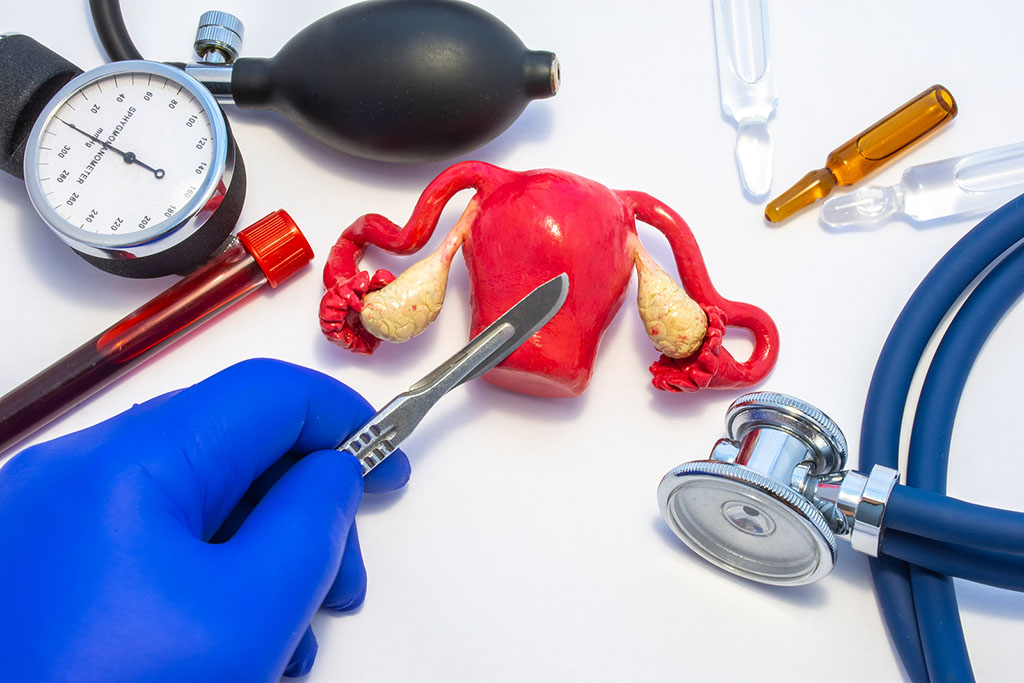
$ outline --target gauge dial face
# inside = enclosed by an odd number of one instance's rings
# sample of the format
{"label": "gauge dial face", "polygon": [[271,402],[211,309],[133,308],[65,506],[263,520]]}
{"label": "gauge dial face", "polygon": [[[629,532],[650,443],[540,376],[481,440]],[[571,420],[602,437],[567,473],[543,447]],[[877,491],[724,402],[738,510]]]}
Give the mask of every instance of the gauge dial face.
{"label": "gauge dial face", "polygon": [[152,240],[180,227],[214,198],[225,169],[226,129],[219,107],[204,88],[181,71],[160,63],[122,62],[81,75],[55,96],[32,132],[26,155],[26,179],[33,202],[43,218],[64,237],[95,247],[118,247]]}

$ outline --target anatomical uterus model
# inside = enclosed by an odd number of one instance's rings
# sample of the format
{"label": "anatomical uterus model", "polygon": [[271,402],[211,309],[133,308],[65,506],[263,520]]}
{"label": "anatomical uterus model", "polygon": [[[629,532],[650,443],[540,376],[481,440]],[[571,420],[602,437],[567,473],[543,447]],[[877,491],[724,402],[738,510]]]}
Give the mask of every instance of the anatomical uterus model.
{"label": "anatomical uterus model", "polygon": [[[427,186],[404,228],[377,214],[364,215],[345,230],[332,249],[324,271],[325,292],[319,311],[322,332],[336,344],[358,353],[371,354],[382,340],[403,342],[421,333],[437,317],[444,299],[449,267],[456,252],[462,247],[470,283],[472,336],[479,332],[537,286],[564,271],[570,277],[567,300],[552,320],[483,378],[494,384],[518,392],[548,397],[573,397],[582,393],[590,380],[600,340],[624,299],[633,268],[638,274],[638,309],[646,332],[662,355],[650,368],[656,388],[671,391],[742,387],[760,381],[773,368],[778,352],[778,334],[772,319],[757,306],[725,300],[712,286],[701,253],[688,226],[677,213],[646,193],[613,190],[585,178],[558,170],[509,171],[483,162],[471,161],[450,166]],[[371,276],[357,265],[369,244],[396,254],[414,254],[429,241],[446,202],[466,187],[477,190],[459,220],[436,250],[397,277],[382,269]],[[638,238],[635,219],[654,226],[668,238],[682,282],[682,288],[646,253]],[[727,325],[749,329],[755,341],[750,359],[739,363],[721,343]]]}

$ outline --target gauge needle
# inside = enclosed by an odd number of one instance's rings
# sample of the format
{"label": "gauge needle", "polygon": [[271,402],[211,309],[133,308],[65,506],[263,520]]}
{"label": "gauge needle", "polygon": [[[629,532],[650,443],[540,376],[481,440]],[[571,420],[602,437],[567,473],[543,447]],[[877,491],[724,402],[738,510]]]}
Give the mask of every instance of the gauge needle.
{"label": "gauge needle", "polygon": [[70,123],[58,117],[60,121],[69,127],[121,156],[126,163],[138,165],[153,173],[156,178],[161,180],[165,175],[164,169],[155,169],[146,164],[138,159],[134,152],[124,152],[104,141],[90,134]]}

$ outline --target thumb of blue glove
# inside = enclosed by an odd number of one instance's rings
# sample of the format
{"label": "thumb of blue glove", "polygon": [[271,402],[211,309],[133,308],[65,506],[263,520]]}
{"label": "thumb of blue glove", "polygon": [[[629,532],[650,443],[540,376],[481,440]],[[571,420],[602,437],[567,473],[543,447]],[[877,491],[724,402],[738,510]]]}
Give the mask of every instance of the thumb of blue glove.
{"label": "thumb of blue glove", "polygon": [[[317,649],[309,624],[319,606],[345,610],[361,604],[367,582],[353,522],[362,491],[392,490],[407,482],[410,467],[403,453],[395,453],[364,480],[355,458],[331,449],[372,415],[372,408],[355,392],[323,374],[275,361],[257,360],[238,364],[186,390],[145,403],[92,428],[28,449],[0,469],[0,635],[0,657],[6,680],[123,680],[180,681],[269,680],[308,673]],[[229,538],[219,543],[209,542],[246,496],[262,490],[270,487]],[[281,463],[295,463],[280,475]]]}

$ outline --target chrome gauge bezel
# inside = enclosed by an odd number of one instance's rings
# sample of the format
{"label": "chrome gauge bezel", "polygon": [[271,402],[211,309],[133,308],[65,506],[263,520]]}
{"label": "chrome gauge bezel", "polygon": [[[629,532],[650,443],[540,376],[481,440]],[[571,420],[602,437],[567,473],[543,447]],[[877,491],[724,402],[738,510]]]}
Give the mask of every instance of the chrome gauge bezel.
{"label": "chrome gauge bezel", "polygon": [[[24,177],[30,200],[39,215],[63,241],[80,253],[104,259],[138,258],[157,254],[180,244],[197,233],[212,217],[231,183],[234,167],[234,151],[226,121],[217,101],[203,85],[180,69],[162,63],[140,60],[130,60],[105,65],[81,74],[70,81],[50,100],[36,121],[27,139],[24,166]],[[134,232],[114,235],[99,235],[68,223],[46,200],[39,176],[39,152],[41,138],[56,112],[75,95],[99,80],[122,74],[149,74],[165,78],[181,86],[200,103],[211,123],[212,154],[211,169],[195,194],[171,216],[155,224]]]}

